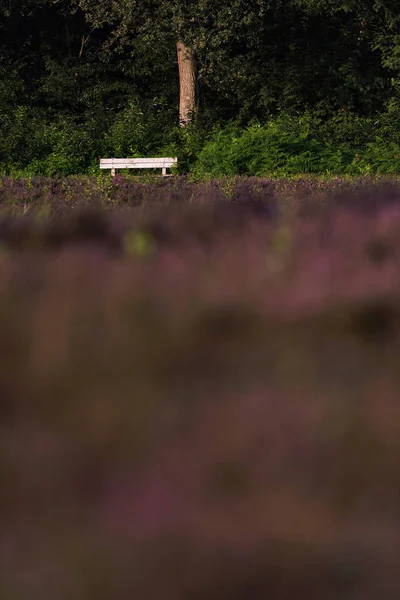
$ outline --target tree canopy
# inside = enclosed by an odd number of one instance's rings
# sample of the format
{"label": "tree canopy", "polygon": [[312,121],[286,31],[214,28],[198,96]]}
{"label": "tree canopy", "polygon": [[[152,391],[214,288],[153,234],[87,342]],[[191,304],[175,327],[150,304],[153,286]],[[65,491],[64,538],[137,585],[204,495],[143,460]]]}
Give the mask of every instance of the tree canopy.
{"label": "tree canopy", "polygon": [[285,113],[289,116],[311,114],[322,121],[366,119],[400,128],[400,37],[399,33],[400,9],[394,0],[221,0],[217,3],[206,0],[4,0],[0,7],[0,165],[28,165],[43,156],[69,155],[85,157],[70,169],[86,170],[100,154],[121,152],[133,155],[165,150],[179,143],[178,122],[179,88],[176,42],[180,40],[193,51],[197,65],[198,109],[196,127],[202,140],[211,130],[224,127],[233,121],[243,127],[255,121],[262,124]]}

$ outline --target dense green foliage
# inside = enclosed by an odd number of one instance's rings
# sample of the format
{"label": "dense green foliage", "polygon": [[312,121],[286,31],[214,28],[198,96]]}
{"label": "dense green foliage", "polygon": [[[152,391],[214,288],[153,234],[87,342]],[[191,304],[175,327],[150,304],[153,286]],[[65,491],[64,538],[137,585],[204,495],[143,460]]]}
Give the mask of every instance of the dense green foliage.
{"label": "dense green foliage", "polygon": [[267,175],[282,176],[310,173],[329,175],[336,174],[357,175],[374,173],[387,175],[400,173],[400,146],[398,142],[388,137],[383,138],[374,133],[374,124],[368,119],[353,118],[344,123],[338,118],[323,122],[319,119],[314,119],[308,114],[296,118],[280,117],[270,120],[266,126],[252,125],[244,129],[230,126],[216,133],[201,149],[194,170],[200,176],[212,175],[217,176],[238,174],[263,176]]}
{"label": "dense green foliage", "polygon": [[[199,173],[289,174],[298,172],[345,173],[400,173],[397,142],[400,132],[400,39],[398,35],[400,8],[391,0],[343,1],[296,0],[260,2],[194,0],[190,3],[177,0],[58,0],[4,0],[0,8],[0,172],[13,175],[30,174],[44,175],[95,172],[100,156],[141,156],[177,154],[183,171],[192,169]],[[186,132],[178,128],[178,76],[175,48],[177,35],[194,48],[198,66],[199,103],[194,124]]]}

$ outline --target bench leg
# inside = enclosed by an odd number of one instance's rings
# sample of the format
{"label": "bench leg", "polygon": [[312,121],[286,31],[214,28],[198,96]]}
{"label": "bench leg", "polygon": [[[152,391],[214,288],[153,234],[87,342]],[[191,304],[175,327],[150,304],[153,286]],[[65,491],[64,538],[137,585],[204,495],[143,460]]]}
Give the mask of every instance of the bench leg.
{"label": "bench leg", "polygon": [[162,170],[162,176],[166,176],[166,167],[163,167]]}
{"label": "bench leg", "polygon": [[116,174],[116,170],[117,169],[113,168],[111,170],[111,175],[113,178]]}

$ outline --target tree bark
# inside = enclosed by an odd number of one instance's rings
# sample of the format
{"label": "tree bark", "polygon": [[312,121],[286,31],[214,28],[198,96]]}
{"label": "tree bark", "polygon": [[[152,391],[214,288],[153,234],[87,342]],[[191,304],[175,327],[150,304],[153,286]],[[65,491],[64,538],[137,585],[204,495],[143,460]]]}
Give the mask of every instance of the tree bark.
{"label": "tree bark", "polygon": [[179,41],[177,43],[177,52],[179,72],[180,90],[180,97],[179,118],[180,124],[183,128],[192,121],[193,116],[196,105],[196,66],[193,51],[189,48],[185,46],[183,42]]}

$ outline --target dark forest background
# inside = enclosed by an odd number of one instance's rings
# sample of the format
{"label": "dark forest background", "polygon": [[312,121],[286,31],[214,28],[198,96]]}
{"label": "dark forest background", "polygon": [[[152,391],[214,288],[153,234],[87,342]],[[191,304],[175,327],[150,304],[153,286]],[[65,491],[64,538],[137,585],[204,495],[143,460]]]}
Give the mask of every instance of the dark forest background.
{"label": "dark forest background", "polygon": [[[105,5],[98,2],[96,17],[96,1],[2,0],[0,11],[0,173],[14,176],[97,173],[99,157],[179,156],[180,170],[199,174],[288,175],[299,173],[341,174],[400,173],[400,9],[395,1],[320,0],[221,1],[216,8],[206,0],[194,0],[186,3],[143,0],[111,0],[108,12],[99,15]],[[183,35],[190,44],[196,38],[198,105],[192,124],[182,129],[178,121],[179,85],[174,31],[169,22],[170,8],[180,15]],[[118,37],[119,24],[112,16],[113,6],[132,20],[133,26]]]}

